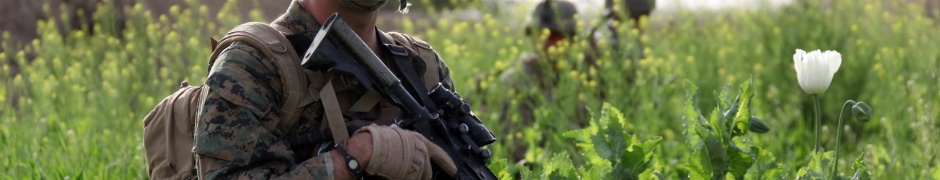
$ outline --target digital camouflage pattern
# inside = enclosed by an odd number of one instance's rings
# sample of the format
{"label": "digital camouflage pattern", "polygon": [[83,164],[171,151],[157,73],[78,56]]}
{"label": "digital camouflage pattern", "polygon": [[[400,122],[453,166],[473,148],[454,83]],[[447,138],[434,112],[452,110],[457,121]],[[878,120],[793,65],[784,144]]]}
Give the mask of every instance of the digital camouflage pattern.
{"label": "digital camouflage pattern", "polygon": [[[236,42],[225,49],[219,56],[205,84],[210,88],[196,126],[194,151],[197,155],[197,164],[200,178],[214,179],[333,179],[333,163],[330,153],[315,154],[315,144],[301,147],[290,147],[284,138],[327,128],[323,114],[323,104],[318,101],[301,101],[303,109],[300,113],[300,120],[290,129],[277,129],[281,119],[278,114],[282,96],[282,85],[275,65],[264,57],[260,51],[242,42]],[[337,77],[333,80],[338,100],[345,116],[349,125],[365,125],[373,123],[381,125],[390,125],[395,117],[378,117],[390,111],[399,112],[401,111],[386,100],[382,100],[373,108],[367,112],[347,112],[348,108],[358,99],[364,95],[367,91],[347,84],[355,83],[345,78]],[[314,17],[306,12],[299,2],[294,1],[285,14],[271,23],[286,27],[297,34],[313,38],[319,28]],[[447,66],[438,58],[440,66],[439,75],[444,86],[454,90]],[[424,72],[424,62],[413,55],[411,60],[418,72]]]}

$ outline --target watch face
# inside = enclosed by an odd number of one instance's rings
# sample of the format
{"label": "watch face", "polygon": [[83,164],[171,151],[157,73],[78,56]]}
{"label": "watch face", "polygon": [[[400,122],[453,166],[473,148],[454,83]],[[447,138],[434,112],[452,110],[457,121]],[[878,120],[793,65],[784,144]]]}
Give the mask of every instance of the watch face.
{"label": "watch face", "polygon": [[348,164],[349,168],[352,169],[357,169],[358,167],[358,161],[353,159],[349,161]]}

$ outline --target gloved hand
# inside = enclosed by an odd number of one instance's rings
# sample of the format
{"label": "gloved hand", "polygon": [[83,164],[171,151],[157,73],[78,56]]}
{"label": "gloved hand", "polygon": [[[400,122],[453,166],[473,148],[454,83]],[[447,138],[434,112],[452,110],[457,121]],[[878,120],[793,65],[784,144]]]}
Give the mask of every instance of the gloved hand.
{"label": "gloved hand", "polygon": [[367,175],[378,176],[389,179],[431,179],[432,175],[432,162],[441,167],[443,171],[452,176],[456,173],[456,167],[454,163],[444,150],[439,147],[419,133],[398,128],[393,128],[385,126],[379,126],[374,124],[360,129],[355,134],[366,132],[371,133],[372,138],[372,155],[368,165],[364,168]]}

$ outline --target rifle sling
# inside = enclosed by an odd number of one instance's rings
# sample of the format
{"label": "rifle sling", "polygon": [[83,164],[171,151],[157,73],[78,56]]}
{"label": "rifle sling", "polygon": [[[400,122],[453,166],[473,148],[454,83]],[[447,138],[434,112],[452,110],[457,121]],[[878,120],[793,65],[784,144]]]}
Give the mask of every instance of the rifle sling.
{"label": "rifle sling", "polygon": [[403,85],[411,88],[405,88],[415,97],[420,98],[420,103],[432,113],[437,109],[436,105],[429,97],[428,91],[421,81],[419,80],[417,72],[414,68],[413,64],[409,62],[409,53],[406,48],[392,43],[384,34],[386,33],[381,33],[378,37],[382,43],[386,46],[388,51],[392,53],[393,60],[398,68],[400,74],[404,77]]}
{"label": "rifle sling", "polygon": [[349,135],[347,131],[345,122],[341,112],[334,88],[332,84],[332,79],[331,79],[320,92],[321,100],[324,105],[325,115],[332,133],[334,142],[338,144],[343,142],[348,139]]}

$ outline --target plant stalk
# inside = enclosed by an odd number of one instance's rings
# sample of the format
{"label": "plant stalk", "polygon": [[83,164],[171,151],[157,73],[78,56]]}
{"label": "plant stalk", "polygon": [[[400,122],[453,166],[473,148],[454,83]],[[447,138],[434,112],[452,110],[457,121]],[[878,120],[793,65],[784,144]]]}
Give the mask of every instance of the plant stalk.
{"label": "plant stalk", "polygon": [[834,158],[835,164],[832,171],[830,172],[833,179],[835,179],[838,171],[840,146],[841,134],[843,127],[843,118],[846,107],[850,107],[855,105],[857,103],[853,100],[847,100],[841,108],[840,113],[837,129],[836,140],[836,147],[835,154]]}
{"label": "plant stalk", "polygon": [[820,143],[821,123],[820,104],[818,95],[814,93],[813,97],[815,108],[814,107],[815,113],[815,138],[814,153],[818,152],[818,151],[820,147]]}

